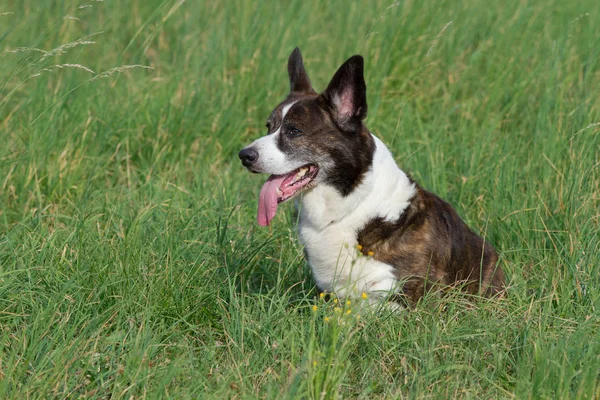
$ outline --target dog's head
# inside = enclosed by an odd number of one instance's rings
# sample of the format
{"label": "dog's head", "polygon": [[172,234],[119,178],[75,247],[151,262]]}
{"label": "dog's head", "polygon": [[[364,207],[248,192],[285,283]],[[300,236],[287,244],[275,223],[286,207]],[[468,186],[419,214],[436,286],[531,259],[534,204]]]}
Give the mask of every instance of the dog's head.
{"label": "dog's head", "polygon": [[339,191],[342,196],[348,195],[360,181],[364,174],[370,167],[375,145],[372,137],[362,123],[367,114],[366,87],[363,74],[363,57],[356,55],[350,58],[335,73],[326,90],[319,94],[313,89],[304,66],[300,51],[297,47],[288,58],[288,70],[290,85],[290,92],[286,99],[275,108],[267,120],[267,135],[255,141],[240,151],[239,158],[251,172],[272,174],[260,191],[258,221],[262,225],[268,225],[275,214],[278,204],[318,185],[329,185]]}

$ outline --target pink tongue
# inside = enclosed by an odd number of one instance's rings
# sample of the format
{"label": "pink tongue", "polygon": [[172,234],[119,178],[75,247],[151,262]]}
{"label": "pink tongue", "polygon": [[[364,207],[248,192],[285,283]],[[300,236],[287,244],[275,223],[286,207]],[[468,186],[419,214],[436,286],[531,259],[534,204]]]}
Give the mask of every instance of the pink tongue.
{"label": "pink tongue", "polygon": [[278,204],[277,199],[278,197],[277,190],[281,185],[286,177],[286,175],[271,175],[262,187],[259,197],[257,220],[260,226],[268,226],[273,218],[275,216]]}

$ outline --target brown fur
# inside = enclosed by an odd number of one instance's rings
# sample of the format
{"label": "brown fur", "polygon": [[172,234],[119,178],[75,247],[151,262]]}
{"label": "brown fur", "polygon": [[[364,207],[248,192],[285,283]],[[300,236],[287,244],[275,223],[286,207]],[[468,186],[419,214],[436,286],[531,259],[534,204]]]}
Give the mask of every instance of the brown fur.
{"label": "brown fur", "polygon": [[376,259],[394,266],[399,280],[404,281],[403,294],[409,302],[414,304],[429,288],[459,286],[469,294],[495,295],[504,288],[504,274],[497,265],[498,255],[491,245],[472,231],[461,219],[450,205],[435,195],[417,186],[417,192],[408,207],[396,221],[388,222],[380,218],[373,219],[356,234],[364,255],[371,254]]}

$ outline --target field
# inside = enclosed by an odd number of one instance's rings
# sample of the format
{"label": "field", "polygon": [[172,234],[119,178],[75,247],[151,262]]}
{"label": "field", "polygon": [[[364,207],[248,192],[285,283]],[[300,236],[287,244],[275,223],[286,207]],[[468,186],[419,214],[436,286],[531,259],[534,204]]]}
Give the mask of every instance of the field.
{"label": "field", "polygon": [[[0,398],[256,398],[573,399],[600,399],[600,10],[596,0],[564,1],[342,1],[293,0],[288,2],[206,1],[5,1],[0,4]],[[296,237],[292,204],[282,205],[271,228],[260,228],[255,220],[259,188],[267,177],[249,174],[240,164],[236,152],[265,132],[264,124],[272,108],[288,94],[287,56],[299,45],[314,87],[322,91],[339,65],[354,53],[364,55],[369,107],[367,126],[391,148],[401,168],[454,205],[460,215],[498,249],[510,285],[506,299],[471,301],[457,292],[443,299],[430,295],[413,309],[400,313],[364,313],[359,300],[349,303],[320,300]]]}

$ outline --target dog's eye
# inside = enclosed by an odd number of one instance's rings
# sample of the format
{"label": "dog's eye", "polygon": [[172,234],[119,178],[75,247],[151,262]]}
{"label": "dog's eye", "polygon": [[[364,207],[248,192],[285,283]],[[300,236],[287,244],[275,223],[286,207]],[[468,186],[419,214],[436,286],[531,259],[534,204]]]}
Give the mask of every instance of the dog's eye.
{"label": "dog's eye", "polygon": [[269,122],[267,122],[265,126],[266,126],[268,132],[272,131],[271,130],[271,123]]}
{"label": "dog's eye", "polygon": [[290,127],[288,130],[288,134],[293,136],[298,135],[302,133],[302,131],[295,127]]}

